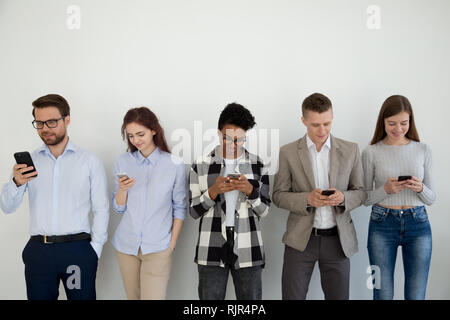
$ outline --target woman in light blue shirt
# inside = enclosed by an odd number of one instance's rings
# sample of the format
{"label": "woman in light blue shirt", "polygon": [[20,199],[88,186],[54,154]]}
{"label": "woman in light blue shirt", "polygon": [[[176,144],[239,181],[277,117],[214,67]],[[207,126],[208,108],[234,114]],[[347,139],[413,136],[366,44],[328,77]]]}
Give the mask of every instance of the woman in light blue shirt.
{"label": "woman in light blue shirt", "polygon": [[122,136],[128,143],[128,151],[117,158],[114,165],[115,185],[113,196],[113,207],[116,212],[123,215],[122,219],[113,236],[112,243],[117,252],[118,260],[128,300],[165,299],[167,283],[169,279],[173,252],[185,218],[187,207],[187,177],[184,161],[170,154],[162,129],[155,114],[146,107],[142,107],[129,110],[125,116],[122,127]]}

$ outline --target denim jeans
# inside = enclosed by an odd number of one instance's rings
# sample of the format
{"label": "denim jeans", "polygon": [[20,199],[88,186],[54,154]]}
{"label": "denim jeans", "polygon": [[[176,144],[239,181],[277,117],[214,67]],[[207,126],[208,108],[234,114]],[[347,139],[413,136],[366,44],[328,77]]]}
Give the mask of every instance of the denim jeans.
{"label": "denim jeans", "polygon": [[423,300],[425,297],[427,282],[432,250],[432,236],[427,214],[425,207],[421,206],[403,210],[396,210],[374,205],[372,209],[369,226],[368,243],[368,250],[370,265],[379,267],[380,275],[380,287],[375,286],[373,293],[374,300],[392,300],[394,295],[394,272],[398,246],[402,247],[403,264],[405,277],[404,294],[405,300]]}
{"label": "denim jeans", "polygon": [[225,267],[198,265],[199,279],[198,291],[200,300],[224,300],[225,298],[227,284],[230,271],[232,276],[237,300],[262,300],[262,281],[261,277],[262,273],[262,266],[258,266],[235,269],[226,264]]}

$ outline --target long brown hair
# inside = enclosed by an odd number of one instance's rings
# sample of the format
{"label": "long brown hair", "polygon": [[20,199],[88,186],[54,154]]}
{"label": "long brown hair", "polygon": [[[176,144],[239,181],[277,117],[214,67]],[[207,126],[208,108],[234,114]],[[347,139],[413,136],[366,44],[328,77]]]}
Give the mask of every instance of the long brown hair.
{"label": "long brown hair", "polygon": [[137,149],[130,141],[126,132],[126,126],[131,123],[136,123],[156,132],[156,133],[153,137],[154,144],[158,147],[163,151],[170,153],[164,134],[164,130],[159,123],[157,116],[150,110],[146,107],[141,107],[137,108],[133,108],[129,110],[124,117],[122,126],[121,131],[123,139],[127,141],[128,145],[128,151],[135,152]]}
{"label": "long brown hair", "polygon": [[409,101],[406,97],[399,95],[393,95],[386,99],[383,104],[380,110],[376,126],[375,132],[370,144],[372,145],[384,139],[386,135],[384,120],[399,113],[403,112],[407,112],[409,115],[409,129],[406,135],[407,138],[414,141],[420,142],[419,136],[415,124],[413,111]]}

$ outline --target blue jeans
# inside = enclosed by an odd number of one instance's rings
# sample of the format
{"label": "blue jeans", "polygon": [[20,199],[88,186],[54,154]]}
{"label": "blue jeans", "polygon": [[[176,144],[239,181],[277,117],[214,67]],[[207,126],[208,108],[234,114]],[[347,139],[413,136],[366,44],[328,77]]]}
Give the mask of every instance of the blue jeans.
{"label": "blue jeans", "polygon": [[396,210],[374,205],[372,209],[369,226],[368,243],[368,250],[370,265],[379,267],[380,275],[380,287],[374,286],[373,296],[374,300],[392,300],[394,293],[394,272],[398,246],[402,246],[402,253],[405,278],[404,296],[405,300],[423,300],[425,297],[427,282],[432,250],[432,237],[431,230],[426,210],[424,206],[403,210]]}

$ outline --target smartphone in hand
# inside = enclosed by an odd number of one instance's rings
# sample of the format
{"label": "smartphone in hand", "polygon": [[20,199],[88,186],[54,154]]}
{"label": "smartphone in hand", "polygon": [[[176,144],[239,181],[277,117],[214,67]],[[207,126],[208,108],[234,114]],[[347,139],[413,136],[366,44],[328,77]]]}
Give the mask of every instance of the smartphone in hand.
{"label": "smartphone in hand", "polygon": [[117,173],[116,175],[118,179],[120,179],[124,177],[126,177],[128,180],[129,178],[125,172],[122,173]]}
{"label": "smartphone in hand", "polygon": [[329,196],[335,193],[335,190],[324,190],[320,193],[322,194],[320,195]]}
{"label": "smartphone in hand", "polygon": [[227,177],[231,180],[238,180],[240,175],[241,174],[228,174]]}
{"label": "smartphone in hand", "polygon": [[409,180],[412,179],[412,176],[408,175],[404,176],[399,176],[398,178],[398,182],[403,181]]}
{"label": "smartphone in hand", "polygon": [[25,172],[22,175],[34,172],[36,172],[36,175],[32,177],[36,177],[38,175],[36,171],[36,169],[31,157],[30,153],[26,151],[22,152],[20,152],[14,153],[14,157],[16,161],[17,164],[25,164],[29,167],[33,166],[33,169]]}

